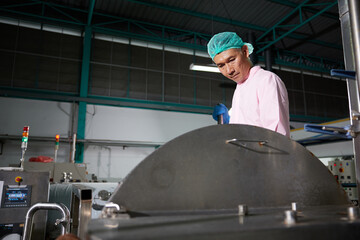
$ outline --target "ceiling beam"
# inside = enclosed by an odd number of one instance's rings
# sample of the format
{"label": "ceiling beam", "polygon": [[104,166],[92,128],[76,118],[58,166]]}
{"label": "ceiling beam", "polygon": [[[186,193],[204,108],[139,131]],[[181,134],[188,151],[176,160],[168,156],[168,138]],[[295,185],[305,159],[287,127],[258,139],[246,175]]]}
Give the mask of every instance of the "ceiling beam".
{"label": "ceiling beam", "polygon": [[89,27],[91,24],[91,23],[93,15],[95,3],[95,0],[90,0],[89,7],[88,17],[87,24]]}
{"label": "ceiling beam", "polygon": [[[293,32],[311,21],[322,13],[326,11],[336,5],[337,5],[337,1],[321,4],[327,6],[321,10],[316,14],[305,20],[302,19],[302,7],[307,5],[305,4],[310,0],[306,0],[301,4],[299,5],[292,11],[286,16],[277,23],[270,29],[257,39],[257,44],[262,44],[258,41],[262,39],[270,33],[272,33],[272,41],[271,41],[264,46],[259,49],[256,53],[258,54],[277,42],[283,38],[289,35]],[[285,25],[281,25],[282,23],[290,17],[294,15],[294,14],[298,14],[299,16],[300,23],[299,24],[295,24],[295,26],[286,32],[281,34],[277,34],[277,29],[284,27],[289,27]]]}
{"label": "ceiling beam", "polygon": [[[0,4],[0,16],[2,11],[13,13],[19,20],[19,15],[29,17],[33,20],[39,22],[46,22],[54,24],[60,24],[64,26],[68,25],[71,28],[87,27],[87,22],[91,21],[92,31],[113,36],[119,36],[139,39],[152,42],[156,42],[161,44],[172,45],[197,50],[206,51],[206,46],[203,41],[208,41],[212,37],[206,34],[195,32],[185,30],[147,22],[143,22],[100,13],[95,11],[95,6],[94,6],[91,20],[89,20],[89,10],[79,9],[56,4],[52,5],[52,7],[58,7],[68,13],[75,14],[80,14],[84,15],[84,22],[79,23],[78,21],[55,17],[48,15],[42,15],[40,12],[36,14],[27,8],[16,9],[8,9]],[[343,64],[340,62],[338,63],[334,61],[308,56],[313,59],[317,63],[315,68],[312,68],[313,71],[328,72],[329,66],[339,65]],[[305,61],[297,64],[298,68],[308,69],[309,67]],[[186,35],[190,37],[194,41],[187,42],[181,41],[182,37]],[[110,26],[115,23],[119,23],[128,28],[119,28],[120,25]],[[143,33],[135,32],[135,28],[141,29]],[[48,7],[38,2],[40,7],[43,6]],[[298,53],[299,59],[301,59],[301,54]],[[291,53],[292,57],[297,54]],[[280,64],[286,65],[285,61]],[[103,20],[97,22],[93,20],[99,20]],[[283,50],[281,54],[284,54]]]}
{"label": "ceiling beam", "polygon": [[181,8],[174,7],[162,4],[140,0],[124,0],[126,1],[138,4],[144,5],[161,9],[174,12],[197,17],[218,22],[235,25],[238,26],[249,29],[260,31],[265,31],[268,29],[263,27],[239,21],[235,21],[227,18],[224,18],[194,11],[189,10]]}
{"label": "ceiling beam", "polygon": [[[270,29],[260,26],[239,21],[232,20],[227,18],[220,17],[208,14],[193,11],[181,8],[174,7],[162,4],[160,4],[143,0],[124,0],[126,1],[147,6],[153,7],[165,10],[179,13],[188,15],[205,19],[213,21],[232,25],[248,29],[253,30],[264,32],[268,31]],[[310,37],[307,35],[295,33],[291,32],[293,33],[287,35],[287,37],[303,41],[305,40],[314,44],[338,49],[342,49],[342,46],[338,45],[330,44],[330,43],[317,40],[307,40]]]}
{"label": "ceiling beam", "polygon": [[[299,5],[295,3],[290,1],[284,0],[268,0],[269,2],[276,3],[281,5],[290,7],[295,8]],[[321,16],[336,20],[339,20],[339,16],[338,14],[334,14],[329,12],[325,12],[321,14]],[[304,7],[303,10],[307,12],[313,13],[317,13],[320,11],[317,9],[308,7]]]}

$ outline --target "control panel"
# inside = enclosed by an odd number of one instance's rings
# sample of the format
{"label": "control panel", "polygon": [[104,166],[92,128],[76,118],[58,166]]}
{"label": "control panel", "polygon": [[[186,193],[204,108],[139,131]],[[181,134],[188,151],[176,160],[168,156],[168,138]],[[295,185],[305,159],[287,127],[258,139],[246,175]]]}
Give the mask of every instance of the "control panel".
{"label": "control panel", "polygon": [[15,207],[29,207],[31,202],[31,186],[29,185],[19,185],[21,186],[13,185],[5,185],[3,191],[3,198],[2,205],[0,205],[4,208]]}
{"label": "control panel", "polygon": [[[26,214],[29,208],[36,203],[43,202],[48,202],[49,188],[49,182],[50,176],[49,172],[31,172],[15,170],[4,170],[0,169],[0,239],[12,236],[13,235],[22,236]],[[37,239],[44,239],[45,235],[46,219],[47,212],[41,211],[34,215],[32,240]]]}
{"label": "control panel", "polygon": [[328,164],[328,168],[332,173],[335,177],[337,181],[341,184],[347,194],[349,199],[353,202],[353,204],[357,206],[359,201],[356,183],[355,166],[355,164],[353,160],[349,160],[335,159],[336,160],[329,161]]}

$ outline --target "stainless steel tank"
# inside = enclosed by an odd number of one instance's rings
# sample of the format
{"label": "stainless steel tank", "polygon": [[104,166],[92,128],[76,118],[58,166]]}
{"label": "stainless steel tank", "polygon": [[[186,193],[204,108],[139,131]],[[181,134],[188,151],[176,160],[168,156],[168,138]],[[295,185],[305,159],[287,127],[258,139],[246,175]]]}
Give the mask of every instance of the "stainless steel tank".
{"label": "stainless steel tank", "polygon": [[[306,231],[323,239],[321,236],[337,236],[322,233],[325,231],[334,232],[326,226],[338,227],[340,233],[360,228],[357,217],[350,218],[347,214],[347,210],[351,205],[345,193],[334,177],[321,162],[301,145],[278,133],[258,127],[245,125],[216,125],[195,130],[174,139],[155,151],[140,163],[124,180],[115,191],[110,200],[120,206],[122,213],[110,219],[101,219],[92,221],[89,226],[89,236],[94,239],[185,239],[232,239],[242,236],[246,239],[263,239],[275,233],[276,239],[284,239],[310,236]],[[249,212],[244,212],[244,206]],[[129,219],[121,216],[128,215]]]}

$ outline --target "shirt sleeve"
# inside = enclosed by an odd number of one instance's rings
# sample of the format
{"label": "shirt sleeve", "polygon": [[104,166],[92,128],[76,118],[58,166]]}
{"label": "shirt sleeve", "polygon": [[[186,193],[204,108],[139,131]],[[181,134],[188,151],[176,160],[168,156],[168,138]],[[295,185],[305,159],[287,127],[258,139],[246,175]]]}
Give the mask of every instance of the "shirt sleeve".
{"label": "shirt sleeve", "polygon": [[263,86],[260,88],[260,92],[258,94],[259,107],[260,115],[260,119],[262,126],[266,128],[280,133],[289,137],[290,133],[289,122],[288,97],[286,88],[284,84],[278,76],[274,74],[269,74],[262,82]]}

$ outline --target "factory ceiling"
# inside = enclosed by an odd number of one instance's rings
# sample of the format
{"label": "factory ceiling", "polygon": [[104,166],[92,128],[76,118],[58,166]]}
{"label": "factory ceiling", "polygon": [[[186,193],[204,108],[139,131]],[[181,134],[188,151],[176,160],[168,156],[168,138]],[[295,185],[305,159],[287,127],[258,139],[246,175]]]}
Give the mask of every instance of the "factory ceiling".
{"label": "factory ceiling", "polygon": [[48,0],[44,1],[30,0],[3,0],[0,4],[0,16],[66,26],[82,29],[91,27],[92,31],[102,33],[185,47],[193,49],[206,51],[206,44],[213,34],[224,31],[235,31],[246,41],[252,41],[256,46],[255,51],[261,62],[267,49],[272,49],[276,64],[286,65],[325,72],[332,68],[343,68],[343,57],[341,33],[337,1],[311,0],[258,0],[254,1],[232,0],[93,0]]}

